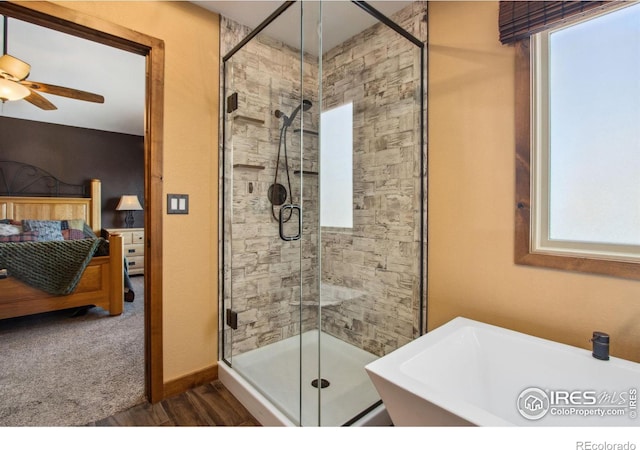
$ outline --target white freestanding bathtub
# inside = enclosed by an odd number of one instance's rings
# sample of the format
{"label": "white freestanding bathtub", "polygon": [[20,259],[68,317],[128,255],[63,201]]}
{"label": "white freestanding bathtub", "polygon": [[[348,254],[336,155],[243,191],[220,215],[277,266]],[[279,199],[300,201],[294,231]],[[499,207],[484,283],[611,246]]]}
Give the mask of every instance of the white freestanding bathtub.
{"label": "white freestanding bathtub", "polygon": [[464,318],[459,317],[364,367],[379,393],[395,426],[444,426],[448,425],[513,426],[640,426],[637,395],[640,384],[640,364],[612,357],[607,361],[595,359],[590,351],[539,338]]}

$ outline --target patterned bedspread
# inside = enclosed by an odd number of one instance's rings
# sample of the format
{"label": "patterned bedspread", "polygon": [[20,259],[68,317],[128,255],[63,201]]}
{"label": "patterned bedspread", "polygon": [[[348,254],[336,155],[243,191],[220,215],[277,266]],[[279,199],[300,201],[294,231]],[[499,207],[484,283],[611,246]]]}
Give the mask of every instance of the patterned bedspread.
{"label": "patterned bedspread", "polygon": [[32,286],[54,295],[67,295],[74,291],[87,265],[98,249],[100,254],[105,254],[104,248],[108,242],[101,238],[89,239],[34,242],[18,242],[0,243],[0,268],[6,268],[9,275]]}

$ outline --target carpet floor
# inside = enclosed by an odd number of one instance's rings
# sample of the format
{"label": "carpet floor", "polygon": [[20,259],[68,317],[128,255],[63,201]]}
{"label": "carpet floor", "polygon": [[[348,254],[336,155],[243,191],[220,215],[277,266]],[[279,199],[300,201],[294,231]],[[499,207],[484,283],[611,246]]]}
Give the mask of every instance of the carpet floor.
{"label": "carpet floor", "polygon": [[102,308],[92,307],[84,315],[72,316],[76,309],[0,320],[0,422],[0,426],[82,426],[144,402],[144,277],[131,277],[136,297],[133,303],[125,302],[123,315],[110,317]]}

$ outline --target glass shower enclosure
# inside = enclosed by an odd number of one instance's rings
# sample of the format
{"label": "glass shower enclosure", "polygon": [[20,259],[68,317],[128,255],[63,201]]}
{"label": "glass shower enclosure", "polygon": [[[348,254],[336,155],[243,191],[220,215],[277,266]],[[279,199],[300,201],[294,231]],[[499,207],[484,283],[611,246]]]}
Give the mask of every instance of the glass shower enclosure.
{"label": "glass shower enclosure", "polygon": [[382,2],[396,4],[389,17],[375,8],[377,2],[296,1],[283,3],[253,31],[229,20],[221,25],[224,40],[237,42],[223,57],[223,130],[221,156],[222,245],[221,256],[221,360],[296,426],[338,426],[352,423],[382,403],[364,368],[366,364],[422,335],[426,318],[425,296],[426,246],[424,101],[426,2]]}

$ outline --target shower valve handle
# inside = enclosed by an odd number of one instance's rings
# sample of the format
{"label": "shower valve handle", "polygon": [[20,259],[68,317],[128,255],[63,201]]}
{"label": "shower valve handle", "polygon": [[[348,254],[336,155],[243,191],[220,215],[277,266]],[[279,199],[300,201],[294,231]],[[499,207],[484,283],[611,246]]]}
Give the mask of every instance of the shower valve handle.
{"label": "shower valve handle", "polygon": [[[302,227],[301,222],[301,209],[299,205],[290,204],[286,204],[281,207],[279,211],[279,230],[280,238],[285,241],[292,241],[299,240],[301,236],[301,231]],[[294,213],[294,210],[297,210],[298,222],[298,229],[297,234],[290,236],[286,236],[284,232],[284,225],[285,221],[283,212],[286,210],[291,210],[289,217]]]}

